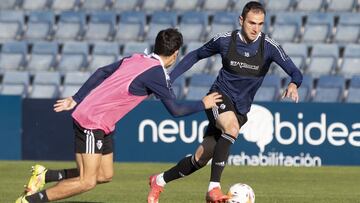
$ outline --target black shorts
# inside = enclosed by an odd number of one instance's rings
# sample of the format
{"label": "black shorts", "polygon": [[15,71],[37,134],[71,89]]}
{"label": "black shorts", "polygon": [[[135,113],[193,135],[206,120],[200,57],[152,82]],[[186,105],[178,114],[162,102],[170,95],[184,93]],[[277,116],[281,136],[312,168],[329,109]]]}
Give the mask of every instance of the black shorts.
{"label": "black shorts", "polygon": [[101,154],[105,155],[113,152],[113,139],[112,141],[113,132],[109,134],[104,134],[106,133],[102,130],[96,130],[86,129],[82,127],[75,121],[74,120],[73,125],[75,136],[75,153],[96,154]]}
{"label": "black shorts", "polygon": [[[217,103],[217,107],[210,109],[206,109],[206,114],[209,121],[209,124],[205,132],[204,137],[210,136],[214,136],[217,141],[220,137],[222,133],[222,131],[216,127],[216,119],[220,114],[225,112],[230,111],[234,112],[237,118],[239,125],[240,129],[247,121],[247,116],[242,114],[238,113],[231,99],[225,94],[219,91],[216,91],[217,92],[222,95],[222,102]],[[208,94],[212,93],[214,91],[210,91]]]}

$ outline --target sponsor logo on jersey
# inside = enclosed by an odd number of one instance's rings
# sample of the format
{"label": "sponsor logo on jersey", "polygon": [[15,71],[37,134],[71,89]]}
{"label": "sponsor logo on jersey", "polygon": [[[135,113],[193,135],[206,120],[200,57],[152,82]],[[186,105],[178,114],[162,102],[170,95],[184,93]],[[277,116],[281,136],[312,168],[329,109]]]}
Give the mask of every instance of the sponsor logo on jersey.
{"label": "sponsor logo on jersey", "polygon": [[255,70],[259,70],[259,65],[253,65],[242,62],[236,61],[230,61],[230,65],[233,66],[237,66],[241,69],[246,69]]}

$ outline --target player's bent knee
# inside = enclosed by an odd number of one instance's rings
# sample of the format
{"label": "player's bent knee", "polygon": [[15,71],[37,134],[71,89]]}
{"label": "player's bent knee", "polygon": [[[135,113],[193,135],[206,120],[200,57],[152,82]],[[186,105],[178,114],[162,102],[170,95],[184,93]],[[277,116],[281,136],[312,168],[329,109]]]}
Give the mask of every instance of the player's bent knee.
{"label": "player's bent knee", "polygon": [[[198,161],[195,157],[195,161],[196,165],[198,168],[199,169],[207,165],[208,161],[212,158],[209,156],[203,156],[198,159]],[[206,155],[208,154],[204,154],[202,155]]]}
{"label": "player's bent knee", "polygon": [[112,174],[108,175],[107,175],[99,177],[98,176],[97,183],[101,184],[106,183],[108,183],[112,181],[113,175]]}
{"label": "player's bent knee", "polygon": [[229,125],[231,126],[227,126],[226,130],[225,128],[225,133],[230,135],[236,138],[237,138],[238,134],[239,134],[239,130],[240,130],[238,126],[236,125]]}
{"label": "player's bent knee", "polygon": [[209,160],[205,160],[201,159],[198,161],[197,162],[197,166],[198,164],[199,168],[201,168],[205,166],[207,165],[205,164],[207,164]]}
{"label": "player's bent knee", "polygon": [[99,184],[102,184],[109,183],[113,180],[111,179],[100,179],[96,182]]}
{"label": "player's bent knee", "polygon": [[81,183],[82,190],[85,192],[86,191],[88,191],[96,187],[97,181],[95,180],[83,180]]}

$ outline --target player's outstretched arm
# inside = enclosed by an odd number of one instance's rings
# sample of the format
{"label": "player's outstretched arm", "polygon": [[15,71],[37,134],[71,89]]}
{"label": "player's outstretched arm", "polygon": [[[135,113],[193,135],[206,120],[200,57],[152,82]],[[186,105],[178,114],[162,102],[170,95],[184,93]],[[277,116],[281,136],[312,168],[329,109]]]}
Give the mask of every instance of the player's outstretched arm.
{"label": "player's outstretched arm", "polygon": [[178,101],[175,99],[161,99],[166,108],[172,116],[176,117],[188,115],[194,113],[207,109],[214,107],[215,107],[217,102],[222,102],[221,95],[217,93],[213,93],[206,96],[201,100],[203,101]]}
{"label": "player's outstretched arm", "polygon": [[56,103],[54,105],[54,111],[56,112],[67,111],[73,109],[77,104],[72,97],[66,97],[68,98],[57,100]]}
{"label": "player's outstretched arm", "polygon": [[299,98],[297,85],[293,83],[289,83],[288,87],[285,89],[282,95],[282,99],[284,99],[286,97],[291,98],[294,102],[298,103]]}

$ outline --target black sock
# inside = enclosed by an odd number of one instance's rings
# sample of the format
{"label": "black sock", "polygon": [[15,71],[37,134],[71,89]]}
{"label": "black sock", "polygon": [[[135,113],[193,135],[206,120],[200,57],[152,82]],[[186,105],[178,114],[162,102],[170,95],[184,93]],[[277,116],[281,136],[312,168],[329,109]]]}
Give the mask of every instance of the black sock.
{"label": "black sock", "polygon": [[42,191],[35,193],[31,195],[25,197],[26,200],[30,203],[40,203],[49,202],[46,192],[46,190],[42,190]]}
{"label": "black sock", "polygon": [[166,183],[167,183],[173,180],[186,176],[191,174],[202,167],[196,161],[194,156],[188,156],[179,161],[178,164],[165,172],[164,171],[164,176],[163,176]]}
{"label": "black sock", "polygon": [[65,179],[76,177],[80,176],[79,175],[79,172],[77,168],[73,168],[71,169],[53,170],[47,170],[46,174],[45,175],[45,181],[46,183],[55,181],[59,181]]}
{"label": "black sock", "polygon": [[210,181],[213,182],[220,182],[221,176],[221,175],[226,164],[230,149],[231,145],[235,142],[236,138],[228,134],[224,133],[223,133],[217,142],[216,146],[215,146],[213,158],[211,168],[211,174]]}
{"label": "black sock", "polygon": [[65,173],[65,179],[73,178],[75,177],[79,177],[80,175],[78,168],[72,168],[70,169],[64,169]]}

